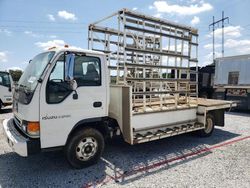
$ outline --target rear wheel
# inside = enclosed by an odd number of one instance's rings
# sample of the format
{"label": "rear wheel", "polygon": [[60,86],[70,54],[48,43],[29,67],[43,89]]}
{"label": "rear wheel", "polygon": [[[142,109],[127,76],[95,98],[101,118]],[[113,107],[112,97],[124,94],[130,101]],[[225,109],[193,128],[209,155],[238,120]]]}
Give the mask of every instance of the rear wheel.
{"label": "rear wheel", "polygon": [[204,137],[208,137],[212,135],[214,128],[214,118],[211,114],[207,114],[206,117],[206,124],[204,129],[198,131],[199,136]]}
{"label": "rear wheel", "polygon": [[103,152],[104,148],[104,140],[103,136],[98,130],[91,128],[84,128],[79,131],[72,136],[66,145],[65,150],[66,157],[70,165],[74,168],[80,169],[94,164],[97,163],[101,156]]}

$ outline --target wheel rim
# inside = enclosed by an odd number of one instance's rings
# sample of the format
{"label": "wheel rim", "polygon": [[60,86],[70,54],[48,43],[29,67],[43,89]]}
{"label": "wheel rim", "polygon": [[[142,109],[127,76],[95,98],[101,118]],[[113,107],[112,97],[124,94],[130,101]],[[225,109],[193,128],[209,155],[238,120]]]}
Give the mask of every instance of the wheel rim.
{"label": "wheel rim", "polygon": [[211,132],[213,128],[213,120],[211,118],[207,118],[206,123],[205,130],[204,130],[207,134]]}
{"label": "wheel rim", "polygon": [[78,144],[76,148],[76,155],[78,159],[82,161],[86,161],[93,157],[96,154],[98,145],[97,144],[97,140],[95,138],[91,137],[87,137],[83,139],[78,143]]}

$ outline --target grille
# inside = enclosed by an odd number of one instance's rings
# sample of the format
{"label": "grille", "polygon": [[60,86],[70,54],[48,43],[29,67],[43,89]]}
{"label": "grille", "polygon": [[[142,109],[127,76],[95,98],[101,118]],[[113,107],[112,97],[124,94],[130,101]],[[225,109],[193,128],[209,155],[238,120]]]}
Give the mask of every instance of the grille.
{"label": "grille", "polygon": [[14,116],[14,121],[17,126],[21,128],[21,124],[22,124],[21,120],[16,116]]}

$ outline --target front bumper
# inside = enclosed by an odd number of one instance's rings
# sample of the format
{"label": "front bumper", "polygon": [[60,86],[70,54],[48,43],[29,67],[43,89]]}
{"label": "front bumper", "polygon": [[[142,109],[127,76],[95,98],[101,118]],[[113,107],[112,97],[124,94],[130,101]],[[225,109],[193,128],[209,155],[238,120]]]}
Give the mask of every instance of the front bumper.
{"label": "front bumper", "polygon": [[9,145],[13,150],[15,152],[21,156],[26,157],[31,154],[38,153],[40,150],[40,140],[38,139],[31,139],[22,134],[15,126],[14,123],[13,118],[11,119],[7,119],[3,121],[3,131],[5,138]]}

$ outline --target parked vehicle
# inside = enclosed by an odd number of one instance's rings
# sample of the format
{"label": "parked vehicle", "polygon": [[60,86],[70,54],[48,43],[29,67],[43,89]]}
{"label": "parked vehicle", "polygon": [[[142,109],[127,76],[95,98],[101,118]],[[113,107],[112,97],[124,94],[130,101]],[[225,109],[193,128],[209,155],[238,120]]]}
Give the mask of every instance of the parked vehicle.
{"label": "parked vehicle", "polygon": [[1,110],[4,106],[12,105],[12,94],[11,89],[12,83],[12,79],[9,73],[8,72],[0,71],[0,112]]}
{"label": "parked vehicle", "polygon": [[[198,74],[198,96],[202,98],[206,98],[211,99],[214,97],[214,90],[213,86],[214,82],[215,66],[214,64],[211,64],[206,66],[197,68],[195,67],[190,67],[190,70],[196,72],[197,70]],[[190,74],[190,80],[196,81],[196,75],[192,74],[191,76]],[[175,72],[175,70],[172,70],[171,73],[171,78],[174,78]],[[186,78],[186,75],[182,74],[182,78]]]}
{"label": "parked vehicle", "polygon": [[235,56],[220,58],[216,59],[215,64],[215,78],[214,82],[215,94],[215,98],[217,99],[237,101],[237,105],[236,109],[246,110],[250,110],[250,75],[248,71],[250,70],[250,55],[241,55],[239,56]]}
{"label": "parked vehicle", "polygon": [[[197,40],[198,35],[195,29],[124,9],[106,19],[114,18],[119,21],[120,27],[115,29],[99,26],[104,19],[89,26],[89,48],[94,50],[82,50],[68,47],[60,48],[53,48],[36,56],[29,64],[22,76],[15,90],[13,107],[14,118],[3,121],[4,132],[6,139],[15,152],[22,156],[26,157],[32,154],[57,148],[62,148],[69,163],[75,168],[82,168],[96,163],[103,153],[106,138],[112,138],[117,135],[121,135],[124,141],[132,145],[164,138],[189,132],[196,131],[202,136],[211,136],[215,125],[224,126],[224,110],[235,105],[231,102],[216,100],[201,99],[197,98],[197,82],[190,81],[190,74],[196,74],[196,71],[191,73],[189,69],[190,65],[198,63],[197,58],[192,56],[190,50],[198,47]],[[175,45],[182,44],[183,48],[179,48],[163,47],[162,41],[167,39],[179,42]],[[179,72],[171,78],[172,69]],[[183,50],[184,45],[188,45],[187,50]],[[172,65],[170,58],[175,60]],[[112,85],[110,81],[110,75],[112,79]],[[141,25],[146,26],[143,30]]]}
{"label": "parked vehicle", "polygon": [[198,81],[199,85],[199,97],[203,98],[207,98],[211,99],[214,98],[214,87],[213,89],[214,84],[215,66],[214,64],[211,64],[203,67],[199,67],[199,77]]}

